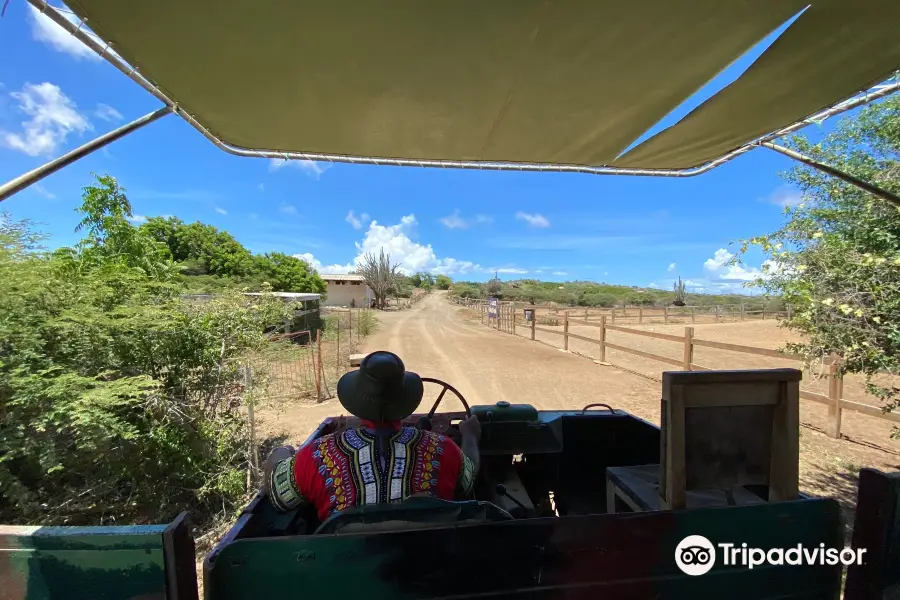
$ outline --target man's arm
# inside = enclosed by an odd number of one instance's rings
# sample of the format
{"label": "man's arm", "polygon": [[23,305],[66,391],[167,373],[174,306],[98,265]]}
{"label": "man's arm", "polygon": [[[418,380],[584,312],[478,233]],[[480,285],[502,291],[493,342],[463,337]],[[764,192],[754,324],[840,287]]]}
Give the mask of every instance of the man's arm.
{"label": "man's arm", "polygon": [[480,423],[476,417],[472,416],[459,424],[459,430],[462,438],[460,446],[464,457],[463,464],[461,465],[460,484],[461,491],[464,496],[468,496],[471,492],[474,484],[475,479],[480,468],[480,457],[479,444],[481,433]]}
{"label": "man's arm", "polygon": [[280,512],[287,512],[295,509],[302,505],[305,501],[300,491],[294,476],[294,460],[297,452],[290,446],[274,449],[265,462],[262,492],[267,495],[273,507]]}

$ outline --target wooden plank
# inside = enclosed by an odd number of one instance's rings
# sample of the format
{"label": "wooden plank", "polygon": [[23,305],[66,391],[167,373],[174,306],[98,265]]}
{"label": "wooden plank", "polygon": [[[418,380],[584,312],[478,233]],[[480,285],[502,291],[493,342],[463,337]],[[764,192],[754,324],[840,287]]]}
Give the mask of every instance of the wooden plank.
{"label": "wooden plank", "polygon": [[853,411],[870,416],[888,420],[893,422],[900,423],[900,413],[894,412],[885,413],[880,408],[873,406],[842,399],[840,404],[842,409]]}
{"label": "wooden plank", "polygon": [[781,397],[773,415],[771,456],[769,470],[769,502],[777,502],[797,499],[799,494],[799,382],[788,381],[781,384],[779,392]]}
{"label": "wooden plank", "polygon": [[827,396],[813,392],[802,390],[800,392],[800,398],[809,400],[817,402],[824,404],[829,404],[830,400]]}
{"label": "wooden plank", "polygon": [[851,548],[865,551],[863,564],[849,566],[847,573],[844,600],[886,600],[900,598],[900,510],[900,473],[886,473],[866,468],[859,473],[858,498]]}
{"label": "wooden plank", "polygon": [[681,336],[647,331],[618,326],[607,325],[607,329],[624,333],[641,336],[671,341],[681,343],[683,343],[684,338]]}
{"label": "wooden plank", "polygon": [[663,362],[677,366],[682,366],[682,361],[677,359],[673,359],[666,357],[660,356],[639,350],[618,345],[607,341],[605,344],[606,347],[646,358]]}
{"label": "wooden plank", "polygon": [[802,381],[802,372],[796,369],[784,368],[774,369],[734,370],[718,370],[715,374],[686,372],[667,372],[662,375],[670,375],[674,383],[734,383],[737,375],[742,382],[776,382],[792,380]]}
{"label": "wooden plank", "polygon": [[557,335],[564,335],[563,332],[536,326],[532,328],[536,331],[539,331],[556,334]]}
{"label": "wooden plank", "polygon": [[568,333],[568,337],[576,339],[595,344],[600,344],[599,340],[585,336],[580,335],[572,333]]}
{"label": "wooden plank", "polygon": [[684,386],[676,383],[668,374],[664,374],[664,397],[666,401],[667,423],[667,430],[662,432],[666,439],[666,461],[663,466],[666,471],[664,481],[666,486],[660,488],[660,493],[665,502],[664,508],[675,510],[686,508],[686,490],[687,480],[685,466],[685,441],[686,437],[685,426]]}
{"label": "wooden plank", "polygon": [[166,600],[198,600],[198,594],[196,572],[195,544],[187,522],[188,512],[183,512],[172,522],[163,534],[164,562],[166,582]]}
{"label": "wooden plank", "polygon": [[733,344],[708,340],[694,339],[694,346],[699,346],[750,354],[795,360],[804,360],[799,355],[779,352],[779,351],[737,344]]}

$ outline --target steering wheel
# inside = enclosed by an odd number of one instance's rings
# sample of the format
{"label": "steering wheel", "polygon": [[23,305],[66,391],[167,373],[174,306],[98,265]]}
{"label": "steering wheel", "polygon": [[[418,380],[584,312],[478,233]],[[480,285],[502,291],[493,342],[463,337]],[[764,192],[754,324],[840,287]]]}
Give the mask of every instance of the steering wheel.
{"label": "steering wheel", "polygon": [[427,415],[429,421],[433,418],[444,396],[449,389],[451,391],[456,395],[463,405],[465,409],[465,413],[467,418],[472,416],[471,410],[466,400],[460,392],[450,384],[438,379],[424,377],[420,379],[424,383],[434,383],[442,386],[442,390],[436,401]]}

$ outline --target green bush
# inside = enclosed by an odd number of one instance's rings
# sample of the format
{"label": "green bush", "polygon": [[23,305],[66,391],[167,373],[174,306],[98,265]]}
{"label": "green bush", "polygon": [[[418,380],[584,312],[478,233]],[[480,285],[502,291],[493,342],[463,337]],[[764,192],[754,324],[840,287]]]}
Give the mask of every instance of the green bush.
{"label": "green bush", "polygon": [[250,299],[234,291],[201,304],[184,301],[174,264],[158,242],[129,224],[130,205],[115,180],[107,176],[85,189],[82,227],[88,235],[75,247],[44,254],[36,246],[40,239],[27,224],[0,219],[0,448],[0,523],[73,524],[165,522],[182,510],[193,510],[199,522],[219,511],[235,509],[245,492],[248,441],[242,405],[241,357],[268,344],[263,329],[288,317],[286,305],[270,296]]}

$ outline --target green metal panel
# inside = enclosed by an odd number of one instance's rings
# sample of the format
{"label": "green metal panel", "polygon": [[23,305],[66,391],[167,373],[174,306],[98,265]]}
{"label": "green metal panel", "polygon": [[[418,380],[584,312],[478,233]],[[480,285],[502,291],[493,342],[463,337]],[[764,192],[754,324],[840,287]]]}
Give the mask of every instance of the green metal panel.
{"label": "green metal panel", "polygon": [[205,588],[207,600],[245,600],[274,597],[404,599],[528,596],[546,598],[728,598],[736,600],[761,600],[767,598],[816,598],[834,600],[839,595],[840,566],[803,566],[759,567],[749,570],[717,564],[710,573],[695,578],[682,574],[674,560],[675,547],[686,535],[704,535],[713,542],[736,542],[763,549],[804,546],[842,548],[843,530],[839,506],[833,499],[818,499],[745,507],[524,520],[487,525],[363,535],[333,535],[239,540],[222,548],[206,572]]}
{"label": "green metal panel", "polygon": [[865,564],[849,567],[846,582],[845,600],[900,600],[900,472],[885,473],[872,469],[861,469],[859,479],[859,492],[853,534],[853,548],[866,549]]}
{"label": "green metal panel", "polygon": [[78,600],[124,599],[135,600],[166,599],[166,586],[163,543],[163,536],[167,525],[134,527],[18,527],[0,526],[0,597],[4,600],[34,600],[55,599]]}

